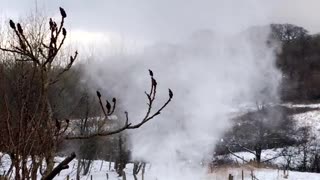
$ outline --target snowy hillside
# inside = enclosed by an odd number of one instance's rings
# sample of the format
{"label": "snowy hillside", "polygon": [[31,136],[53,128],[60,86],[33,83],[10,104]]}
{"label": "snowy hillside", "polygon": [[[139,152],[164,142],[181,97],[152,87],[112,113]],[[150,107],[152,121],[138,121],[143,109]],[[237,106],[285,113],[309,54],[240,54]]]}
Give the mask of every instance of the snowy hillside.
{"label": "snowy hillside", "polygon": [[311,111],[303,113],[293,115],[293,118],[296,120],[297,126],[301,127],[306,126],[310,126],[313,134],[314,134],[317,139],[319,139],[320,137],[320,111],[318,110],[314,110],[316,111]]}

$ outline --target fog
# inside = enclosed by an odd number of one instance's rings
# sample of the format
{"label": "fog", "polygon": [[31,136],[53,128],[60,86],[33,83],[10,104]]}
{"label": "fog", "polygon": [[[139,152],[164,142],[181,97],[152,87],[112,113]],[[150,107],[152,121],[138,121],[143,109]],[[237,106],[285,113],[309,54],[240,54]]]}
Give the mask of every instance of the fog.
{"label": "fog", "polygon": [[[189,180],[205,178],[207,168],[203,163],[211,158],[215,144],[226,130],[232,125],[229,120],[230,114],[243,104],[253,104],[257,102],[272,103],[278,101],[277,90],[280,79],[280,74],[274,66],[275,54],[278,49],[276,43],[267,43],[269,28],[265,26],[256,26],[266,21],[272,11],[270,4],[260,3],[248,0],[244,1],[191,1],[188,7],[184,7],[183,1],[176,0],[147,3],[143,6],[154,7],[143,12],[146,19],[143,24],[150,33],[146,35],[154,36],[157,40],[146,44],[135,53],[128,53],[124,50],[117,53],[106,53],[110,50],[101,50],[98,56],[88,63],[86,72],[94,88],[100,88],[102,92],[113,94],[118,97],[122,108],[128,110],[131,122],[138,122],[143,116],[146,111],[146,98],[143,92],[149,88],[148,69],[152,69],[159,83],[156,100],[159,107],[168,97],[167,88],[171,88],[174,93],[173,101],[160,115],[137,131],[130,131],[131,146],[134,159],[143,160],[152,164],[152,168],[148,172],[147,179],[170,180],[184,179]],[[122,47],[127,47],[124,42]]]}

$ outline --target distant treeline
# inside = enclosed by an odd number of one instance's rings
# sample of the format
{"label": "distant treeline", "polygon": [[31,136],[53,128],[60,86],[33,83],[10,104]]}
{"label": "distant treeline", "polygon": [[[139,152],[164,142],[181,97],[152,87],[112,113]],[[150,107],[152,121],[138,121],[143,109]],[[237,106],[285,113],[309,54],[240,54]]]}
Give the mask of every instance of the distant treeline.
{"label": "distant treeline", "polygon": [[310,35],[307,30],[302,27],[297,26],[290,24],[271,24],[272,34],[272,38],[279,40],[282,44],[282,50],[277,56],[276,64],[283,74],[283,77],[280,89],[281,96],[282,100],[287,101],[314,101],[320,99],[320,34]]}

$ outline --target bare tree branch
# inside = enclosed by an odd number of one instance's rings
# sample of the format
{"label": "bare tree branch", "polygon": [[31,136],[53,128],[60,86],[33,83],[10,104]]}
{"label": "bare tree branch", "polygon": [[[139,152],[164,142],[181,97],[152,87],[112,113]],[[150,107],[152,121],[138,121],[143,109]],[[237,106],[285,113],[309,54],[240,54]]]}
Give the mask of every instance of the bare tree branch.
{"label": "bare tree branch", "polygon": [[69,167],[68,165],[76,156],[75,152],[74,154],[73,152],[70,156],[65,159],[54,168],[53,171],[50,172],[47,176],[42,179],[45,180],[51,180],[63,170],[66,169],[70,168]]}
{"label": "bare tree branch", "polygon": [[242,160],[243,160],[243,161],[248,163],[250,161],[248,161],[234,153],[234,152],[229,149],[231,148],[228,148],[229,153],[238,158]]}
{"label": "bare tree branch", "polygon": [[[144,124],[146,123],[157,116],[160,115],[161,111],[170,103],[173,97],[173,93],[169,88],[169,97],[167,101],[158,109],[153,113],[151,113],[153,106],[154,101],[156,97],[157,82],[156,81],[153,76],[153,73],[150,69],[149,72],[151,79],[151,88],[149,93],[145,93],[147,97],[148,101],[147,105],[148,105],[147,111],[144,117],[139,123],[132,125],[132,123],[129,123],[129,119],[128,114],[129,113],[125,112],[125,124],[121,127],[117,129],[105,132],[99,132],[92,134],[88,135],[84,135],[76,136],[78,135],[72,136],[67,136],[66,139],[86,139],[101,136],[107,136],[119,133],[125,130],[132,129],[136,129],[140,127]],[[97,95],[99,99],[99,103],[103,112],[105,116],[106,121],[107,120],[109,116],[113,114],[115,108],[116,102],[115,97],[113,100],[114,103],[112,108],[111,106],[107,101],[107,112],[105,109],[102,103],[101,99],[101,95],[99,91],[97,91]]]}

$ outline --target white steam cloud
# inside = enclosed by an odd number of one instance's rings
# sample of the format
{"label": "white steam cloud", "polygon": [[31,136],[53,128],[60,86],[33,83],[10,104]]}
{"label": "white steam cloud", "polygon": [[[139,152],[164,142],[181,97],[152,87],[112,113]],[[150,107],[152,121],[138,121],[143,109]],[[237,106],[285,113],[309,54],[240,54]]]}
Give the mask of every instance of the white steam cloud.
{"label": "white steam cloud", "polygon": [[[131,121],[139,120],[145,112],[146,104],[146,99],[143,93],[149,86],[148,69],[152,69],[158,82],[158,105],[168,97],[167,88],[171,88],[174,93],[174,98],[171,104],[163,111],[161,115],[138,130],[130,132],[134,158],[144,160],[153,164],[146,179],[151,180],[192,180],[204,178],[207,168],[200,165],[201,161],[210,158],[215,144],[225,130],[231,125],[228,119],[231,112],[243,103],[253,103],[257,101],[272,102],[277,101],[277,88],[280,78],[280,74],[274,66],[275,54],[275,47],[271,44],[266,44],[269,33],[268,27],[252,27],[264,23],[271,12],[272,5],[253,0],[199,1],[188,1],[172,0],[170,1],[149,2],[149,8],[145,15],[148,20],[154,19],[160,24],[158,30],[151,30],[158,27],[149,27],[151,32],[157,32],[164,42],[146,46],[141,52],[134,54],[126,54],[109,56],[105,54],[102,59],[89,63],[87,70],[88,77],[92,80],[96,87],[103,88],[105,92],[109,92],[120,99],[122,105],[127,108],[131,116]],[[162,29],[164,33],[160,33]],[[189,34],[182,38],[185,34]]]}

